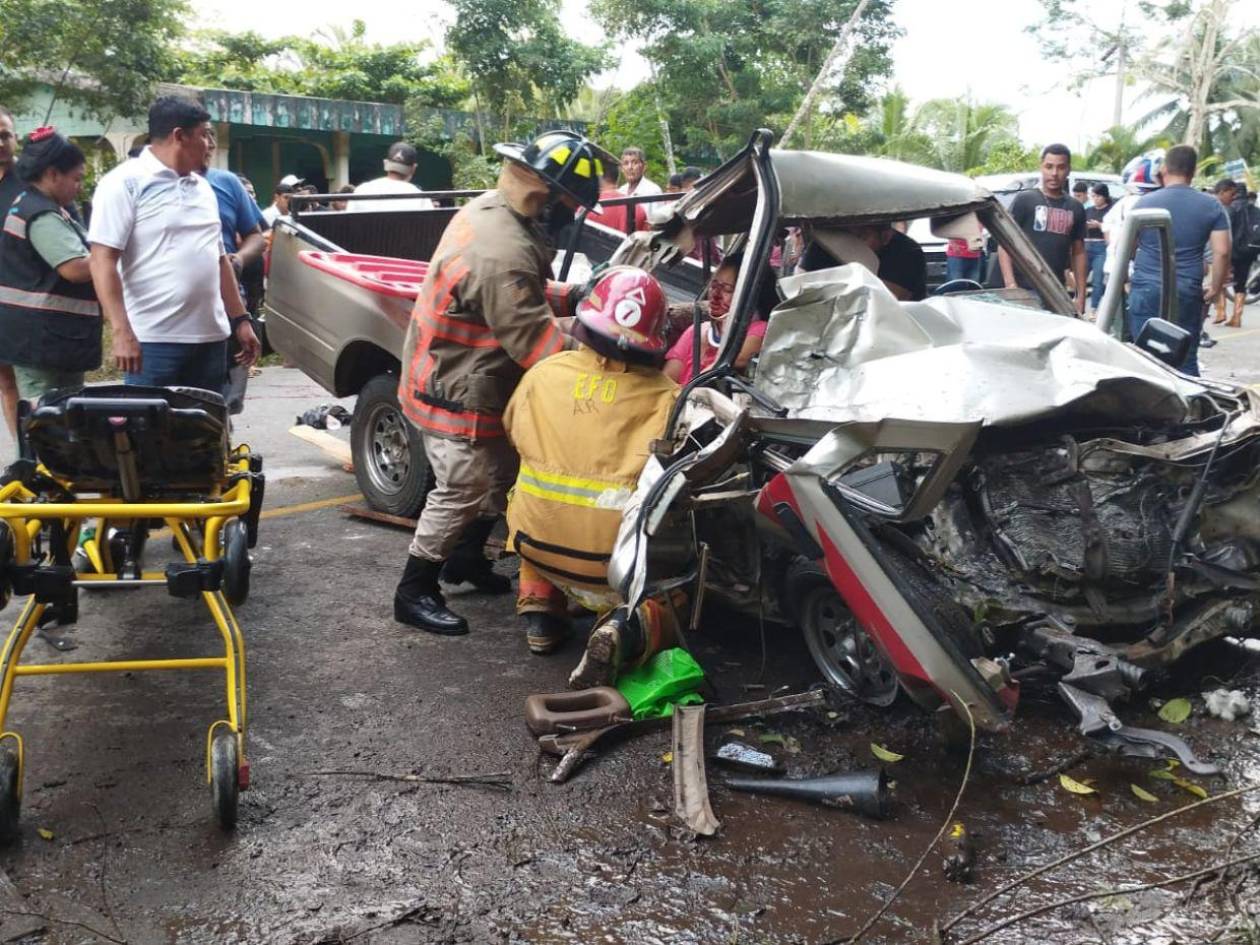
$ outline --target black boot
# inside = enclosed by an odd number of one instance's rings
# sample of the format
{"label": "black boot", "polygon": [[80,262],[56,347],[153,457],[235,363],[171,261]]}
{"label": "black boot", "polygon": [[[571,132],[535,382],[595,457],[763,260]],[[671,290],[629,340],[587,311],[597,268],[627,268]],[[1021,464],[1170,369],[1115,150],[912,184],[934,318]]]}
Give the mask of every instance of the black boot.
{"label": "black boot", "polygon": [[547,655],[562,645],[571,633],[572,627],[566,618],[554,614],[539,612],[531,612],[522,615],[522,620],[525,626],[526,640],[529,650],[536,655]]}
{"label": "black boot", "polygon": [[396,590],[394,601],[394,618],[398,622],[440,635],[463,635],[469,632],[467,620],[447,608],[438,586],[438,576],[443,563],[409,555],[403,576]]}
{"label": "black boot", "polygon": [[480,592],[491,594],[503,594],[512,591],[511,578],[493,572],[492,562],[486,558],[484,551],[485,543],[499,520],[496,516],[476,520],[467,526],[441,572],[441,580],[449,584],[471,583]]}

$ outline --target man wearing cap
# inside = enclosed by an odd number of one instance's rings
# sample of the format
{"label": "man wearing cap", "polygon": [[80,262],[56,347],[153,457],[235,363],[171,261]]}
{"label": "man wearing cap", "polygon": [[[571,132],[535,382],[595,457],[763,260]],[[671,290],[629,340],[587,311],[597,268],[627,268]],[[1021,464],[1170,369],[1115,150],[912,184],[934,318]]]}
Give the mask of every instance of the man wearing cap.
{"label": "man wearing cap", "polygon": [[[418,161],[418,151],[404,141],[391,144],[383,163],[385,175],[358,185],[353,192],[358,195],[417,194],[422,192],[412,181]],[[410,197],[406,199],[348,201],[350,210],[364,211],[429,209],[433,207],[432,200],[420,197]]]}
{"label": "man wearing cap", "polygon": [[439,587],[439,575],[449,583],[470,582],[480,590],[497,593],[510,591],[510,581],[493,572],[482,548],[506,507],[506,495],[516,478],[518,459],[504,432],[503,413],[524,372],[539,360],[573,346],[556,319],[574,314],[577,286],[550,283],[553,237],[572,221],[577,206],[597,207],[600,175],[612,157],[576,133],[554,130],[526,146],[496,144],[495,151],[506,158],[496,188],[470,201],[453,217],[433,255],[414,308],[404,348],[398,399],[407,418],[423,433],[425,449],[436,483],[425,500],[394,602],[395,620],[435,634],[467,634],[467,620],[447,608]]}
{"label": "man wearing cap", "polygon": [[262,216],[268,228],[272,227],[280,216],[288,215],[290,198],[296,187],[304,183],[304,179],[300,178],[293,174],[287,174],[274,187],[272,204],[262,211]]}

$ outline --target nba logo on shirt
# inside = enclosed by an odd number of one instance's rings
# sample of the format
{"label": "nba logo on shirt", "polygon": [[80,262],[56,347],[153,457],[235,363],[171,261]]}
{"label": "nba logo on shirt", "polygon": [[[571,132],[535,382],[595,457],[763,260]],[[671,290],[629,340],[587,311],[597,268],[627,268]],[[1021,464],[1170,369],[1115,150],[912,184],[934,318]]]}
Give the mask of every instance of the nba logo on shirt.
{"label": "nba logo on shirt", "polygon": [[1037,232],[1044,232],[1047,228],[1047,217],[1049,208],[1045,204],[1039,205],[1035,208],[1034,222],[1033,229]]}

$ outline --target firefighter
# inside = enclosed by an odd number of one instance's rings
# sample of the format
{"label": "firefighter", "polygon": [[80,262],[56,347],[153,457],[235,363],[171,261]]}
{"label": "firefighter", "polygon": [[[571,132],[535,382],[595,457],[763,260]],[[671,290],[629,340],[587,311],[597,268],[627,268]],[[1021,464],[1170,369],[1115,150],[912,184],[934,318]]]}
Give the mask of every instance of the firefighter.
{"label": "firefighter", "polygon": [[493,572],[483,544],[506,507],[506,492],[516,477],[517,457],[505,435],[502,413],[522,374],[536,363],[573,345],[556,318],[571,316],[579,287],[549,282],[553,252],[548,241],[573,220],[577,206],[596,207],[602,168],[612,157],[576,133],[563,131],[546,133],[529,145],[495,145],[495,150],[506,159],[496,188],[472,200],[452,218],[431,260],[412,315],[404,349],[399,398],[404,413],[423,434],[426,453],[436,481],[420,516],[394,603],[395,620],[432,633],[455,636],[469,632],[466,619],[447,608],[438,584],[469,582],[482,591],[505,594],[511,587],[509,579]]}
{"label": "firefighter", "polygon": [[641,661],[671,643],[676,627],[670,602],[651,598],[631,613],[608,583],[608,564],[625,505],[648,458],[651,441],[662,436],[679,387],[661,371],[666,351],[666,300],[655,278],[636,268],[619,266],[605,271],[579,305],[573,332],[579,347],[547,358],[527,372],[504,414],[504,424],[520,458],[520,469],[508,508],[509,547],[521,557],[517,610],[523,620],[528,648],[537,655],[554,651],[571,632],[567,612],[569,598],[602,615],[569,682],[575,689],[611,683],[622,666]]}

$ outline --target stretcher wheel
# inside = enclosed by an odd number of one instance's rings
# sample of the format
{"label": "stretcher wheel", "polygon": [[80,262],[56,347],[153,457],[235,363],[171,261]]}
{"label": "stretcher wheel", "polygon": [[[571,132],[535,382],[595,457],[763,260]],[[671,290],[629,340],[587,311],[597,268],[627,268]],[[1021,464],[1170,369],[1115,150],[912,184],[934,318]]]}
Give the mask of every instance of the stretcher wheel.
{"label": "stretcher wheel", "polygon": [[0,845],[6,845],[17,839],[19,832],[20,806],[20,776],[18,756],[12,748],[2,748],[0,752]]}
{"label": "stretcher wheel", "polygon": [[231,830],[236,826],[238,811],[239,787],[237,734],[229,731],[220,731],[213,739],[211,751],[211,786],[216,818],[223,830]]}
{"label": "stretcher wheel", "polygon": [[250,574],[252,566],[248,548],[248,532],[246,526],[238,519],[233,519],[223,528],[223,593],[230,604],[237,605],[242,603],[247,599],[250,589]]}

